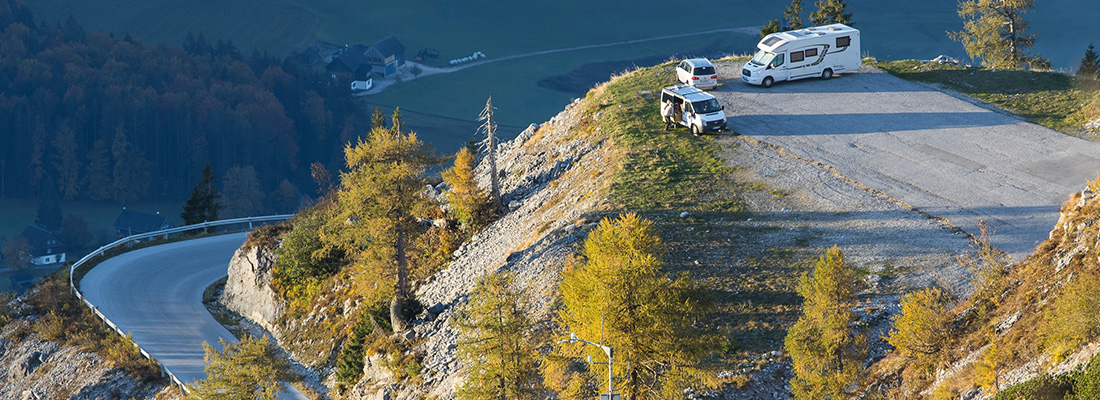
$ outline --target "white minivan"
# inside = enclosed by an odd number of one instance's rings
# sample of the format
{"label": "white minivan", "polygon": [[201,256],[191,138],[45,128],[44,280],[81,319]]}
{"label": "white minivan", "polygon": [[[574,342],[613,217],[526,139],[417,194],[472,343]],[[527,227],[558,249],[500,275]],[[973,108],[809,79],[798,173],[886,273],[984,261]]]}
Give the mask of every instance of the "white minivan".
{"label": "white minivan", "polygon": [[688,127],[693,134],[698,135],[708,131],[720,131],[727,128],[724,110],[715,97],[695,87],[680,85],[669,87],[662,89],[660,107],[661,115],[665,124],[666,130],[675,124]]}
{"label": "white minivan", "polygon": [[742,81],[750,84],[771,87],[774,82],[814,77],[828,79],[836,74],[859,69],[862,65],[860,54],[860,31],[842,24],[833,24],[804,29],[770,34],[762,39],[757,46],[758,50],[752,60],[745,64],[741,74]]}
{"label": "white minivan", "polygon": [[713,65],[707,59],[695,58],[681,61],[676,69],[678,81],[684,84],[696,87],[702,89],[711,89],[716,88],[718,84],[716,71]]}

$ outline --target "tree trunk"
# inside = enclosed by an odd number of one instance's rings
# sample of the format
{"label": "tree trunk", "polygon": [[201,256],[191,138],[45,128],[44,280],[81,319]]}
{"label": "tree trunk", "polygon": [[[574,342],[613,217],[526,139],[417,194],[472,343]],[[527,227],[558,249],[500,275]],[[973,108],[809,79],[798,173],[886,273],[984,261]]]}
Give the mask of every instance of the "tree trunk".
{"label": "tree trunk", "polygon": [[403,311],[408,294],[407,291],[408,269],[407,260],[405,250],[405,233],[399,228],[397,232],[397,236],[395,245],[397,268],[394,297],[390,305],[390,317],[392,327],[395,333],[405,331],[406,325],[403,316]]}

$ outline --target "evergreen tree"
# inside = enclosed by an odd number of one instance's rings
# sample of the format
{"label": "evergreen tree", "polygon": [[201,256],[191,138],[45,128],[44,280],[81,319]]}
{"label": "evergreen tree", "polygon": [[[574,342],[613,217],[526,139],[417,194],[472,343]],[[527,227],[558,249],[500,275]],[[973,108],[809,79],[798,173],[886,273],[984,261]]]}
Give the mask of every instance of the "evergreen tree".
{"label": "evergreen tree", "polygon": [[770,21],[761,28],[760,34],[762,38],[770,34],[775,33],[782,32],[780,24],[779,19],[775,19]]}
{"label": "evergreen tree", "polygon": [[58,187],[65,200],[71,200],[80,194],[82,181],[81,180],[81,166],[76,139],[74,132],[65,124],[53,141],[54,151],[53,156],[54,160],[53,164],[58,178]]}
{"label": "evergreen tree", "polygon": [[363,374],[364,366],[364,359],[366,351],[365,342],[371,332],[370,315],[363,311],[347,338],[347,341],[342,348],[340,356],[337,362],[336,379],[338,392],[343,393],[351,386],[355,385]]}
{"label": "evergreen tree", "polygon": [[259,215],[263,211],[265,194],[254,167],[250,165],[244,167],[236,166],[229,168],[223,176],[222,185],[223,190],[222,195],[224,201],[225,211],[224,216],[228,218],[235,218]]}
{"label": "evergreen tree", "polygon": [[852,13],[845,13],[846,5],[845,0],[818,0],[815,4],[819,9],[811,14],[810,19],[815,26],[825,25],[839,23],[854,27],[854,23],[851,21]]}
{"label": "evergreen tree", "polygon": [[221,196],[214,185],[214,177],[211,165],[208,162],[202,171],[202,178],[194,187],[191,195],[183,207],[183,211],[180,216],[183,220],[185,225],[190,225],[204,222],[217,220],[219,212],[224,206],[219,203]]}
{"label": "evergreen tree", "polygon": [[274,346],[265,338],[257,338],[246,335],[240,342],[229,343],[220,338],[221,351],[205,342],[203,344],[205,355],[207,378],[196,382],[191,387],[190,398],[206,400],[276,400],[282,387],[282,380],[288,379],[289,363],[277,354]]}
{"label": "evergreen tree", "polygon": [[1026,50],[1034,46],[1037,34],[1027,34],[1030,22],[1023,19],[1023,14],[1033,9],[1035,4],[1034,0],[964,0],[959,3],[958,15],[964,19],[964,26],[962,31],[948,33],[951,38],[961,42],[970,57],[981,62],[985,67],[1007,69],[1018,69],[1028,65],[1035,66],[1049,65],[1049,61],[1037,56],[1030,56]]}
{"label": "evergreen tree", "polygon": [[[423,176],[426,167],[438,162],[414,133],[406,134],[394,129],[373,128],[366,141],[361,139],[353,146],[349,144],[345,149],[347,171],[341,174],[340,188],[336,195],[336,207],[332,217],[322,230],[321,237],[325,245],[324,252],[340,249],[354,261],[361,294],[370,301],[377,301],[392,294],[390,302],[390,319],[395,332],[405,331],[404,311],[408,295],[408,281],[409,269],[407,251],[415,236],[420,234],[415,212],[426,208],[427,199],[420,193],[426,183]],[[393,281],[391,293],[380,282]],[[395,113],[395,126],[400,127],[399,114]]]}
{"label": "evergreen tree", "polygon": [[114,199],[123,203],[142,199],[146,196],[150,182],[150,163],[146,161],[140,150],[136,149],[128,139],[124,127],[120,124],[117,129],[112,147],[112,152],[115,162],[113,170],[113,183],[112,190]]}
{"label": "evergreen tree", "polygon": [[68,249],[73,250],[79,250],[84,249],[91,244],[93,238],[92,234],[88,229],[88,224],[81,215],[69,213],[65,215],[62,225],[61,231]]}
{"label": "evergreen tree", "polygon": [[44,190],[37,209],[35,223],[36,226],[43,228],[52,232],[60,232],[63,222],[64,215],[61,206],[59,196],[55,189],[52,185],[47,185]]}
{"label": "evergreen tree", "polygon": [[1100,79],[1100,58],[1095,50],[1093,42],[1092,44],[1091,42],[1086,51],[1076,74],[1079,77],[1090,79]]}
{"label": "evergreen tree", "polygon": [[384,115],[382,111],[379,107],[376,107],[371,117],[371,129],[385,129],[385,120]]}
{"label": "evergreen tree", "polygon": [[803,21],[801,17],[803,10],[801,3],[802,0],[792,0],[791,4],[787,8],[784,12],[784,17],[786,21],[787,25],[783,30],[797,30],[803,28]]}
{"label": "evergreen tree", "polygon": [[98,201],[110,199],[113,185],[111,180],[110,169],[111,162],[108,147],[105,140],[100,139],[95,141],[92,150],[88,154],[88,160],[84,180],[85,193],[91,200]]}
{"label": "evergreen tree", "polygon": [[452,208],[452,212],[467,232],[476,232],[480,227],[484,214],[488,207],[488,198],[484,190],[478,187],[474,176],[475,160],[468,147],[464,147],[455,155],[455,166],[442,173],[442,177],[445,183],[451,188],[447,196],[448,201]]}
{"label": "evergreen tree", "polygon": [[[614,375],[624,377],[619,385],[624,399],[661,398],[680,398],[687,387],[697,388],[713,384],[713,374],[706,372],[698,363],[712,351],[714,338],[692,326],[694,321],[704,315],[708,307],[699,290],[685,274],[673,279],[662,265],[663,249],[653,223],[634,214],[627,214],[613,220],[606,217],[590,234],[583,244],[584,263],[565,268],[559,288],[564,304],[558,316],[564,327],[578,336],[614,348]],[[562,376],[546,376],[552,388],[572,393],[563,394],[563,398],[584,398],[585,393],[575,388],[603,386],[607,380],[606,371],[571,372],[563,365],[589,354],[594,360],[607,361],[604,352],[593,346],[557,345],[563,357],[552,357],[547,360],[549,374]]]}
{"label": "evergreen tree", "polygon": [[465,384],[457,391],[461,400],[525,399],[537,398],[541,390],[536,343],[531,339],[534,335],[533,325],[526,314],[527,304],[524,293],[513,289],[514,275],[502,272],[489,275],[479,282],[468,303],[459,313],[456,323],[461,333],[458,343],[459,357],[469,372]]}
{"label": "evergreen tree", "polygon": [[790,382],[792,394],[799,399],[835,399],[844,398],[846,388],[856,380],[867,351],[862,335],[853,333],[852,323],[855,319],[852,310],[856,300],[856,283],[859,279],[855,271],[844,263],[843,254],[834,246],[823,257],[819,258],[812,274],[803,274],[797,291],[804,300],[802,316],[788,332],[785,341],[785,347],[791,358],[795,375]]}

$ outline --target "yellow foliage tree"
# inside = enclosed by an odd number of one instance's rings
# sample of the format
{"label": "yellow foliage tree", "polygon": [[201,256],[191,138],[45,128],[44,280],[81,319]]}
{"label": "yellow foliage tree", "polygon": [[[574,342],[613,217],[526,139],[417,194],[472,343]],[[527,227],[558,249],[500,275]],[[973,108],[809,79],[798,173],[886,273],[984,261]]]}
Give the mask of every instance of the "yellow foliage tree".
{"label": "yellow foliage tree", "polygon": [[541,391],[537,352],[533,326],[526,314],[527,301],[524,293],[513,288],[514,275],[502,272],[489,275],[478,284],[467,305],[460,310],[456,323],[462,334],[458,341],[459,356],[464,365],[468,365],[465,384],[458,390],[459,398],[465,400],[483,400],[537,398]]}
{"label": "yellow foliage tree", "polygon": [[851,324],[854,320],[852,309],[855,303],[856,284],[859,280],[856,271],[846,265],[842,253],[835,246],[822,257],[818,259],[813,274],[803,274],[798,289],[798,294],[804,298],[803,315],[789,331],[785,339],[785,347],[791,357],[795,376],[791,379],[791,392],[798,399],[809,399],[844,398],[845,390],[858,378],[866,352],[866,344],[861,334],[854,333]]}
{"label": "yellow foliage tree", "polygon": [[[662,266],[662,243],[655,231],[653,223],[634,214],[626,214],[616,219],[604,218],[583,244],[583,263],[566,268],[560,286],[564,306],[559,314],[561,325],[576,335],[614,348],[614,375],[625,378],[619,386],[625,399],[682,397],[684,388],[714,384],[713,377],[699,363],[710,351],[711,336],[692,328],[693,321],[705,312],[707,305],[701,302],[698,290],[686,275],[673,280]],[[546,368],[548,385],[561,391],[562,398],[581,399],[607,381],[606,368],[590,368],[584,373],[567,367],[568,362],[589,355],[595,360],[607,362],[605,352],[595,347],[576,344],[558,345]]]}
{"label": "yellow foliage tree", "polygon": [[288,379],[289,362],[278,356],[274,347],[266,338],[257,338],[248,335],[236,343],[227,343],[224,339],[220,340],[221,351],[204,341],[205,360],[208,364],[205,368],[208,377],[195,383],[191,387],[190,398],[206,400],[277,400],[282,385],[281,381]]}
{"label": "yellow foliage tree", "polygon": [[942,350],[949,337],[949,315],[948,310],[949,298],[940,288],[927,288],[922,290],[907,294],[901,298],[900,313],[893,317],[893,328],[887,338],[888,343],[896,348],[901,356],[925,361]]}
{"label": "yellow foliage tree", "polygon": [[1004,359],[1007,358],[1005,353],[998,343],[998,338],[994,329],[990,328],[990,343],[982,353],[982,359],[976,364],[974,373],[979,385],[989,394],[996,394],[999,390],[999,377],[1004,366]]}
{"label": "yellow foliage tree", "polygon": [[1083,345],[1095,339],[1100,333],[1100,289],[1095,284],[1100,277],[1092,272],[1083,272],[1075,276],[1060,292],[1058,296],[1053,302],[1052,311],[1047,314],[1043,330],[1045,346],[1056,358],[1060,358],[1066,354],[1071,353]]}
{"label": "yellow foliage tree", "polygon": [[354,262],[356,279],[360,294],[369,302],[392,296],[390,303],[390,318],[394,331],[402,331],[405,327],[403,312],[408,296],[409,265],[407,252],[415,236],[419,233],[415,212],[425,209],[427,200],[421,193],[425,183],[423,173],[427,166],[437,161],[414,133],[405,134],[400,131],[399,114],[395,111],[393,128],[374,127],[366,141],[360,139],[354,146],[350,144],[345,148],[346,172],[342,173],[333,216],[319,231],[323,244],[322,253],[338,249]]}
{"label": "yellow foliage tree", "polygon": [[450,188],[447,198],[452,208],[452,212],[467,232],[476,232],[481,226],[483,216],[488,206],[488,197],[485,191],[479,188],[474,176],[475,158],[468,146],[463,148],[455,155],[455,166],[442,173],[443,180]]}

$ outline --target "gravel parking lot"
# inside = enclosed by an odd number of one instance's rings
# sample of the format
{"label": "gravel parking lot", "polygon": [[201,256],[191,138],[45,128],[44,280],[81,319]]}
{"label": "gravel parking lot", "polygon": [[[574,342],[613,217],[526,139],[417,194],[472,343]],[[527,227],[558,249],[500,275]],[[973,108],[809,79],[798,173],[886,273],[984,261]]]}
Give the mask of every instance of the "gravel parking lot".
{"label": "gravel parking lot", "polygon": [[723,84],[712,92],[726,108],[729,127],[736,132],[776,147],[789,156],[833,168],[838,175],[969,233],[977,234],[980,219],[994,230],[993,243],[1020,261],[1044,239],[1057,220],[1059,206],[1073,192],[1081,190],[1088,179],[1095,179],[1100,168],[1100,144],[1071,137],[989,108],[972,100],[955,97],[929,87],[899,79],[869,67],[828,80],[813,79],[778,83],[769,90],[740,82],[741,63],[726,62],[718,65]]}

